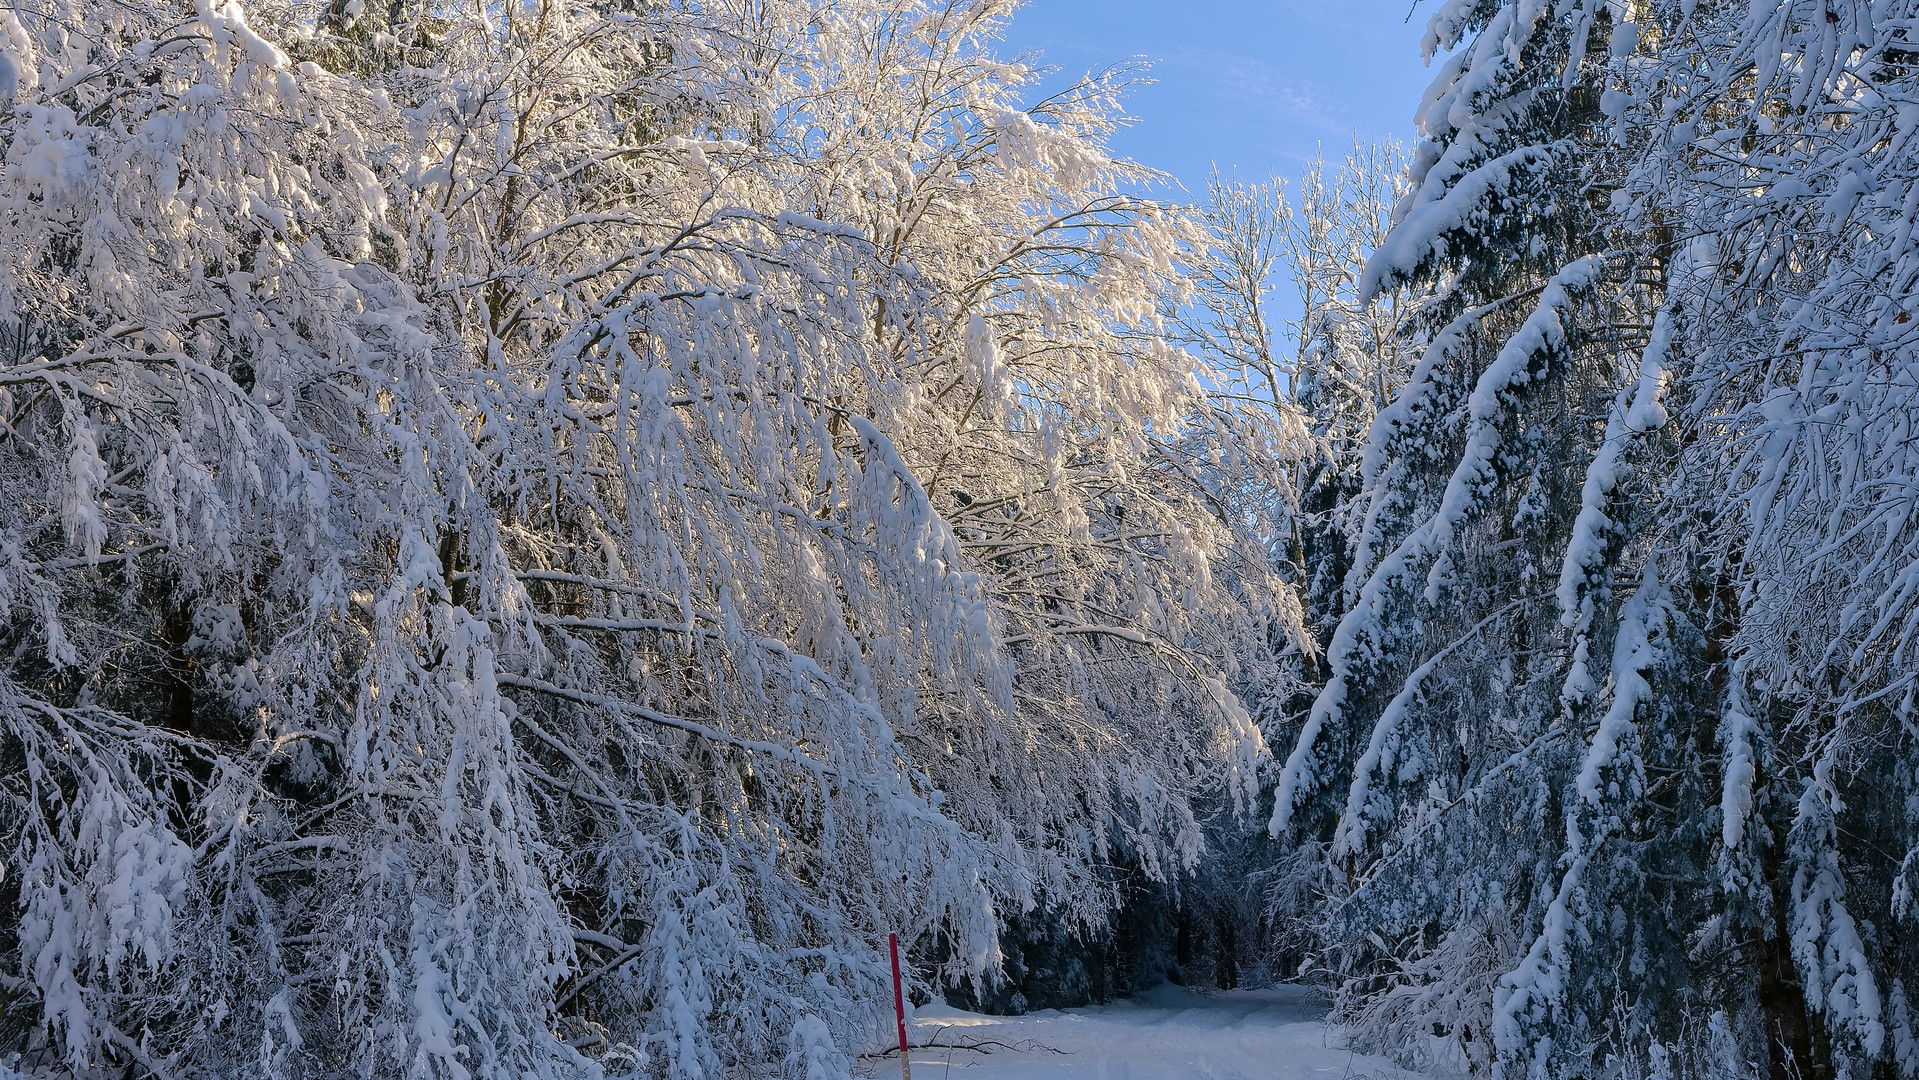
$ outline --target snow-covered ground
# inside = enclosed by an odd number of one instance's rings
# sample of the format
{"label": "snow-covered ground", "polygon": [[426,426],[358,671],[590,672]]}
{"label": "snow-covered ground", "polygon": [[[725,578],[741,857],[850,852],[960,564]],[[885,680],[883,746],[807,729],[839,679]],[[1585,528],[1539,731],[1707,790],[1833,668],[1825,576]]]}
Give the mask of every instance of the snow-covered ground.
{"label": "snow-covered ground", "polygon": [[[936,1005],[919,1009],[910,1030],[913,1080],[1248,1080],[1357,1080],[1362,1077],[1409,1076],[1382,1060],[1349,1053],[1323,1021],[1324,1007],[1300,989],[1291,987],[1209,994],[1166,985],[1131,999],[1101,1007],[1042,1011],[1015,1017],[985,1016]],[[897,1056],[863,1060],[866,1074],[882,1078],[898,1074]]]}

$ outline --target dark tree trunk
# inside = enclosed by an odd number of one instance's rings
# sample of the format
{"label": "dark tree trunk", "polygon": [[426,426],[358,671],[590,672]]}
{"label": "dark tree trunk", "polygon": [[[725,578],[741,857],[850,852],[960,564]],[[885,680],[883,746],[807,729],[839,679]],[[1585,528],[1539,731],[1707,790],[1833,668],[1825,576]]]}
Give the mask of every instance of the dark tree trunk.
{"label": "dark tree trunk", "polygon": [[188,607],[168,605],[164,621],[165,649],[163,657],[164,682],[162,690],[166,700],[166,725],[175,731],[195,735],[203,735],[196,727],[193,681],[194,677],[194,664],[186,649],[193,632],[191,611]]}
{"label": "dark tree trunk", "polygon": [[1236,989],[1239,984],[1236,936],[1232,920],[1229,915],[1223,913],[1215,917],[1215,979],[1217,987],[1222,990]]}
{"label": "dark tree trunk", "polygon": [[1787,914],[1793,901],[1777,853],[1768,850],[1764,868],[1772,887],[1774,924],[1771,935],[1757,942],[1758,1001],[1764,1026],[1769,1066],[1769,1080],[1826,1080],[1831,1075],[1830,1060],[1824,1029],[1808,1013],[1805,996],[1790,954]]}

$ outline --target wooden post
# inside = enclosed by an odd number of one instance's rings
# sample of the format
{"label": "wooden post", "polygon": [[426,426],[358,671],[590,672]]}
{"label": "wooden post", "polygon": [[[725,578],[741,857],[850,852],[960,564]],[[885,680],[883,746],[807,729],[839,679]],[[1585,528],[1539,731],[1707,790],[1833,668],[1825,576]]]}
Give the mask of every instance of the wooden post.
{"label": "wooden post", "polygon": [[901,1070],[902,1080],[910,1080],[909,1050],[904,1007],[904,1000],[897,934],[889,932],[889,947],[891,958],[898,1036],[901,1055]]}

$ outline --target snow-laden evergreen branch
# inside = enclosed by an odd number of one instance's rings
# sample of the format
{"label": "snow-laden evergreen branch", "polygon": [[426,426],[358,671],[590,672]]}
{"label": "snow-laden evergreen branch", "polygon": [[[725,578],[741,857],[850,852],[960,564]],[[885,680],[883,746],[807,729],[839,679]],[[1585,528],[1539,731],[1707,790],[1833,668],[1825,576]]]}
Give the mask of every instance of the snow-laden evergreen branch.
{"label": "snow-laden evergreen branch", "polygon": [[[1591,287],[1605,266],[1602,256],[1587,256],[1565,267],[1546,284],[1530,314],[1477,380],[1467,402],[1467,436],[1437,509],[1404,537],[1370,572],[1352,608],[1342,617],[1326,654],[1331,672],[1282,771],[1269,830],[1276,836],[1288,829],[1294,809],[1317,778],[1313,756],[1315,742],[1326,725],[1337,724],[1363,651],[1381,638],[1380,622],[1392,588],[1405,585],[1422,560],[1441,557],[1494,479],[1493,460],[1503,439],[1497,423],[1505,416],[1507,398],[1533,378],[1534,367],[1563,343],[1562,314],[1572,305],[1574,293]],[[1438,564],[1434,565],[1423,594],[1427,604],[1438,602]],[[1418,395],[1423,384],[1416,370],[1409,395]],[[1464,329],[1457,323],[1448,328],[1455,334]]]}

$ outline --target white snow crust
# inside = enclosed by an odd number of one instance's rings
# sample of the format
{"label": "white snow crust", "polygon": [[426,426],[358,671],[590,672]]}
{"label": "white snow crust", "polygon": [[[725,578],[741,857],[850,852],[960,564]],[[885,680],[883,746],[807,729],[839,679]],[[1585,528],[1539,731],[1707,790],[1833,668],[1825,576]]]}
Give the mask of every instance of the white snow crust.
{"label": "white snow crust", "polygon": [[[919,1080],[1251,1080],[1410,1076],[1384,1060],[1353,1053],[1342,1046],[1339,1032],[1324,1021],[1325,1005],[1303,987],[1289,986],[1215,993],[1164,985],[1106,1006],[1066,1010],[1043,1010],[1020,1016],[987,1016],[938,1005],[917,1010],[909,1030],[912,1075]],[[880,1078],[898,1076],[898,1059],[895,1055],[863,1057],[859,1074]]]}

